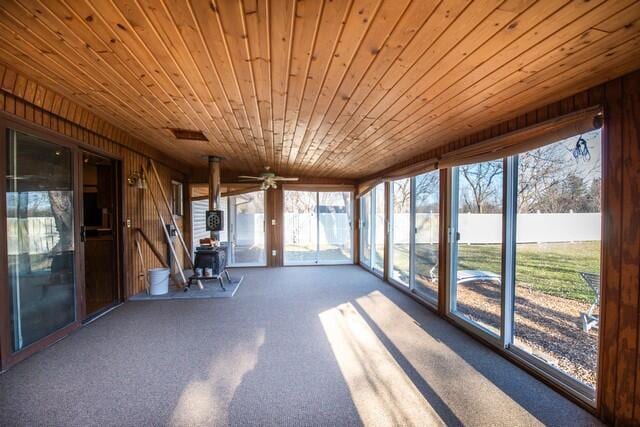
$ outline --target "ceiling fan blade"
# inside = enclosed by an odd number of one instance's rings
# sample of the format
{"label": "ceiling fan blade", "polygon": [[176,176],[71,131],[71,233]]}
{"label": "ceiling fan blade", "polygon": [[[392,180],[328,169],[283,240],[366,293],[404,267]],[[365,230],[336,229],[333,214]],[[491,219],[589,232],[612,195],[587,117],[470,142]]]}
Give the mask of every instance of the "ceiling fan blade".
{"label": "ceiling fan blade", "polygon": [[276,177],[272,178],[277,181],[298,181],[299,179],[300,178],[294,177],[280,177],[276,176]]}
{"label": "ceiling fan blade", "polygon": [[266,179],[264,177],[250,176],[238,176],[239,179],[257,180],[262,180]]}

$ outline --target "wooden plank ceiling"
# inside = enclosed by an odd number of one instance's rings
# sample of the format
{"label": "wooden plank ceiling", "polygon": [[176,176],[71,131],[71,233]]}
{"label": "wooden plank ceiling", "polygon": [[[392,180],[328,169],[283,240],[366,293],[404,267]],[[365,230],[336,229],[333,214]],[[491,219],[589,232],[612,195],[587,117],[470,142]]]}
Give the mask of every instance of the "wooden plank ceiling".
{"label": "wooden plank ceiling", "polygon": [[[632,0],[475,0],[247,0],[243,1],[155,0],[3,0],[0,4],[0,61],[75,101],[128,132],[196,168],[204,167],[206,154],[224,155],[228,170],[255,173],[270,164],[280,174],[355,178],[369,175],[419,153],[534,108],[640,68],[640,2]],[[176,141],[169,127],[203,131],[210,141]]]}

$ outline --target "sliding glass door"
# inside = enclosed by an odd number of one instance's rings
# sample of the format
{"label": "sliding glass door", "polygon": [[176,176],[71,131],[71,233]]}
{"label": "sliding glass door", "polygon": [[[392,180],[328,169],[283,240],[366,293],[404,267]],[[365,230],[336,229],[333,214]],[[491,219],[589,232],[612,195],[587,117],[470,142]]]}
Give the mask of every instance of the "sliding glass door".
{"label": "sliding glass door", "polygon": [[601,244],[601,174],[600,130],[583,135],[588,154],[575,159],[571,150],[576,147],[576,137],[520,154],[516,157],[517,169],[513,206],[516,218],[515,247],[515,272],[513,346],[518,349],[590,387],[595,387],[597,370]]}
{"label": "sliding glass door", "polygon": [[72,150],[20,132],[9,131],[6,147],[6,241],[8,253],[8,277],[2,281],[9,291],[11,346],[12,352],[17,352],[76,321],[76,243],[74,225],[75,204],[73,154]]}
{"label": "sliding glass door", "polygon": [[284,258],[285,264],[315,264],[317,260],[318,242],[317,199],[317,193],[306,191],[294,191],[284,190],[284,205],[285,209],[284,220],[285,231],[284,246]]}
{"label": "sliding glass door", "polygon": [[319,228],[318,232],[319,236],[318,249],[318,263],[334,264],[341,263],[352,263],[352,223],[351,192],[320,192],[318,195],[318,220]]}
{"label": "sliding glass door", "polygon": [[502,264],[502,255],[503,159],[461,166],[453,169],[452,210],[456,232],[453,243],[451,260],[452,268],[451,277],[457,278],[453,284],[451,299],[451,311],[458,316],[496,336],[500,336],[502,314],[501,310]]}
{"label": "sliding glass door", "polygon": [[385,236],[386,232],[385,221],[385,184],[381,183],[376,186],[367,193],[360,197],[360,263],[379,275],[383,275],[384,271],[384,264]]}
{"label": "sliding glass door", "polygon": [[601,191],[602,175],[600,129],[501,159],[460,166],[452,169],[451,186],[451,235],[450,314],[466,327],[489,338],[493,342],[536,367],[554,380],[568,387],[584,400],[594,402],[597,369],[600,290],[601,240]]}
{"label": "sliding glass door", "polygon": [[372,257],[374,226],[372,219],[372,206],[373,190],[360,197],[360,263],[369,268],[372,268]]}
{"label": "sliding glass door", "polygon": [[385,183],[380,183],[372,191],[373,200],[371,217],[373,221],[372,238],[372,270],[381,276],[384,271],[384,257],[386,228],[385,225],[385,205],[386,201],[385,194]]}
{"label": "sliding glass door", "polygon": [[415,245],[414,252],[415,269],[413,285],[416,292],[433,303],[437,305],[438,297],[439,244],[439,224],[440,172],[436,170],[415,177],[415,192],[415,207],[412,213],[414,217],[415,231]]}
{"label": "sliding glass door", "polygon": [[400,284],[409,287],[410,283],[411,254],[412,226],[411,209],[412,199],[412,180],[408,178],[391,182],[391,197],[390,222],[391,226],[390,243],[390,278]]}
{"label": "sliding glass door", "polygon": [[234,266],[266,266],[265,235],[265,191],[257,191],[229,197],[229,240],[230,250],[230,264]]}
{"label": "sliding glass door", "polygon": [[[353,258],[352,239],[352,205],[350,192],[318,192],[291,190],[284,190],[284,209],[285,213],[284,234],[284,260],[286,265],[323,264],[334,264],[351,263]],[[362,244],[368,244],[364,240]]]}

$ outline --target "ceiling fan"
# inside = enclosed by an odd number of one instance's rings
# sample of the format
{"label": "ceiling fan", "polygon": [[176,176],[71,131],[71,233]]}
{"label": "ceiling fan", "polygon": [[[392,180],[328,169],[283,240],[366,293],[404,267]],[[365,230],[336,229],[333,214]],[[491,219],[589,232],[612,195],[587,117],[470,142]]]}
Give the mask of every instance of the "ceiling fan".
{"label": "ceiling fan", "polygon": [[251,181],[262,181],[260,188],[263,190],[267,190],[270,188],[277,189],[277,181],[297,181],[300,179],[296,177],[284,177],[278,176],[273,172],[271,172],[269,166],[265,166],[265,172],[263,172],[258,176],[238,176],[239,179],[244,182]]}

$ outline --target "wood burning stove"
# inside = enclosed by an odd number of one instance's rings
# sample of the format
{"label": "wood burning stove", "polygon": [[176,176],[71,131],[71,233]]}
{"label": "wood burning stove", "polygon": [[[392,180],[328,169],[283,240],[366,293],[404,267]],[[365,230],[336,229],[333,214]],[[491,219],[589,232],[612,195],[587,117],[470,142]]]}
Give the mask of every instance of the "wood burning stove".
{"label": "wood burning stove", "polygon": [[[227,268],[227,245],[222,245],[218,247],[212,246],[201,246],[197,248],[195,253],[194,270],[193,274],[189,279],[188,286],[190,287],[193,281],[200,280],[218,280],[221,288],[226,291],[222,276],[224,274],[229,282],[231,281]],[[209,276],[204,273],[208,271],[212,272]],[[202,271],[202,274],[197,274],[197,271]]]}

